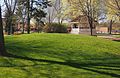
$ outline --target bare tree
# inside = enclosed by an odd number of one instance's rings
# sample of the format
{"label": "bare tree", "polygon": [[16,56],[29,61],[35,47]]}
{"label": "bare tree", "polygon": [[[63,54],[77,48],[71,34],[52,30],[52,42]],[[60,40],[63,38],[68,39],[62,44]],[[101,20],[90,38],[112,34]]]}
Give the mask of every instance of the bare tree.
{"label": "bare tree", "polygon": [[67,8],[63,6],[63,2],[60,0],[54,0],[51,2],[51,6],[47,8],[48,17],[47,15],[46,20],[48,23],[52,23],[53,21],[57,21],[58,23],[62,23],[63,19],[64,21],[65,15],[64,13]]}
{"label": "bare tree", "polygon": [[13,31],[11,30],[13,30],[12,21],[13,16],[16,8],[17,0],[4,0],[5,6],[6,4],[6,9],[8,10],[6,10],[8,13],[7,18],[8,22],[7,23],[7,27],[6,25],[7,29],[8,35],[12,34]]}
{"label": "bare tree", "polygon": [[3,26],[2,19],[1,6],[0,7],[0,55],[2,55],[2,56],[6,54],[5,46],[4,41]]}
{"label": "bare tree", "polygon": [[26,16],[27,12],[26,13],[27,9],[25,5],[25,2],[27,2],[23,0],[19,0],[17,4],[16,15],[18,19],[17,20],[18,22],[16,23],[22,23],[22,34],[24,34],[24,33],[25,29],[24,31],[25,27]]}
{"label": "bare tree", "polygon": [[107,9],[107,13],[106,14],[108,18],[107,18],[110,22],[109,27],[108,25],[108,30],[109,34],[112,34],[112,31],[113,23],[118,22],[120,21],[120,0],[105,0],[105,4]]}
{"label": "bare tree", "polygon": [[78,0],[72,1],[74,0],[69,0],[69,2],[72,6],[73,4],[75,9],[76,7],[77,10],[81,12],[81,14],[82,14],[86,16],[87,16],[88,21],[90,29],[91,35],[93,35],[93,31],[94,23],[98,16],[97,14],[98,12],[98,1],[100,0]]}

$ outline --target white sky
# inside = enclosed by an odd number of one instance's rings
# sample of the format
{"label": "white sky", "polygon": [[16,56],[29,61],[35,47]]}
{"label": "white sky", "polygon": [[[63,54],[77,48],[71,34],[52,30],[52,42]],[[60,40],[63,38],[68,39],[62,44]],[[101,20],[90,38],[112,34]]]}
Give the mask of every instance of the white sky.
{"label": "white sky", "polygon": [[4,1],[5,0],[0,0],[0,4],[2,9],[2,16],[4,13],[5,8]]}
{"label": "white sky", "polygon": [[0,0],[0,4],[2,7],[3,3],[4,0]]}

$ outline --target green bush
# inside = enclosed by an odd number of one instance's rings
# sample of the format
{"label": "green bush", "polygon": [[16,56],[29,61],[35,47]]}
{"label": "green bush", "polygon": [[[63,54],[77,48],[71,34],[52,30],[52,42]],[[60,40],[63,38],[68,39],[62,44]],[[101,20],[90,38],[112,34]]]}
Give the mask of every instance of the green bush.
{"label": "green bush", "polygon": [[64,24],[52,23],[48,24],[46,24],[43,29],[44,32],[51,33],[67,33],[67,26]]}

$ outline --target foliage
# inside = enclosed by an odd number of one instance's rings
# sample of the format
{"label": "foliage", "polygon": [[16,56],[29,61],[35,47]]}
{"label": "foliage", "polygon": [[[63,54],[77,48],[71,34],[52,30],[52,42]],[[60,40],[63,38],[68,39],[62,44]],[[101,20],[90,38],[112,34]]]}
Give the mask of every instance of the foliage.
{"label": "foliage", "polygon": [[111,19],[116,22],[120,21],[120,0],[105,0],[106,3],[107,13],[108,20],[112,20]]}
{"label": "foliage", "polygon": [[[74,11],[75,13],[79,13],[79,12],[81,13],[77,16],[84,15],[87,17],[87,20],[89,24],[91,35],[93,35],[93,30],[92,30],[94,26],[93,25],[95,21],[96,20],[97,20],[99,13],[98,15],[99,6],[98,8],[99,2],[99,0],[73,0],[75,1],[71,0],[67,1],[69,2],[70,6],[72,6],[73,11],[72,11],[73,16],[74,14],[73,15]],[[75,15],[76,15],[77,14],[75,14]]]}
{"label": "foliage", "polygon": [[44,32],[51,33],[67,33],[67,26],[66,28],[65,24],[53,23],[50,23],[46,24],[46,25],[43,29]]}
{"label": "foliage", "polygon": [[[42,18],[43,18],[47,15],[46,14],[44,10],[46,8],[51,5],[49,3],[51,2],[47,0],[25,0],[27,1],[23,0],[19,0],[18,7],[19,10],[24,9],[22,11],[23,13],[21,13],[23,17],[24,16],[26,16],[22,14],[24,14],[24,11],[26,12],[25,15],[26,13],[27,23],[27,33],[30,34],[30,22],[31,18],[33,18],[37,21],[37,25],[38,27],[40,23]],[[23,21],[25,18],[22,18]],[[23,28],[24,30],[24,26],[23,24]]]}

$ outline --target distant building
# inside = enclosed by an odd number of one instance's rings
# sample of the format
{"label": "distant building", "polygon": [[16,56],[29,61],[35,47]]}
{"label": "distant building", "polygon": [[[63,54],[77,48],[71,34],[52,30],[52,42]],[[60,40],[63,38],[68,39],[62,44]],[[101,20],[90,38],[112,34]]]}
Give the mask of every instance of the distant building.
{"label": "distant building", "polygon": [[106,33],[107,35],[108,31],[108,24],[106,23],[102,23],[104,24],[99,24],[96,28],[97,33]]}
{"label": "distant building", "polygon": [[[31,30],[35,30],[36,27],[37,29],[36,22],[34,19],[31,19],[30,22],[30,28]],[[16,28],[18,31],[22,31],[23,29],[23,22],[21,21],[19,21],[16,27]],[[27,31],[27,22],[25,22],[24,25],[24,30]]]}
{"label": "distant building", "polygon": [[120,23],[114,23],[112,26],[112,33],[115,34],[120,33]]}
{"label": "distant building", "polygon": [[[108,23],[102,23],[104,24],[99,24],[96,28],[97,33],[106,33],[107,34],[109,32],[109,28],[110,24]],[[112,28],[112,33],[115,34],[120,33],[120,23],[113,23]]]}
{"label": "distant building", "polygon": [[[90,28],[87,16],[83,15],[81,15],[71,21],[68,28],[68,31],[73,34],[86,34],[90,35],[91,34],[90,29]],[[96,36],[96,26],[98,22],[96,21],[94,21],[93,26],[92,32],[94,36],[95,34]]]}

